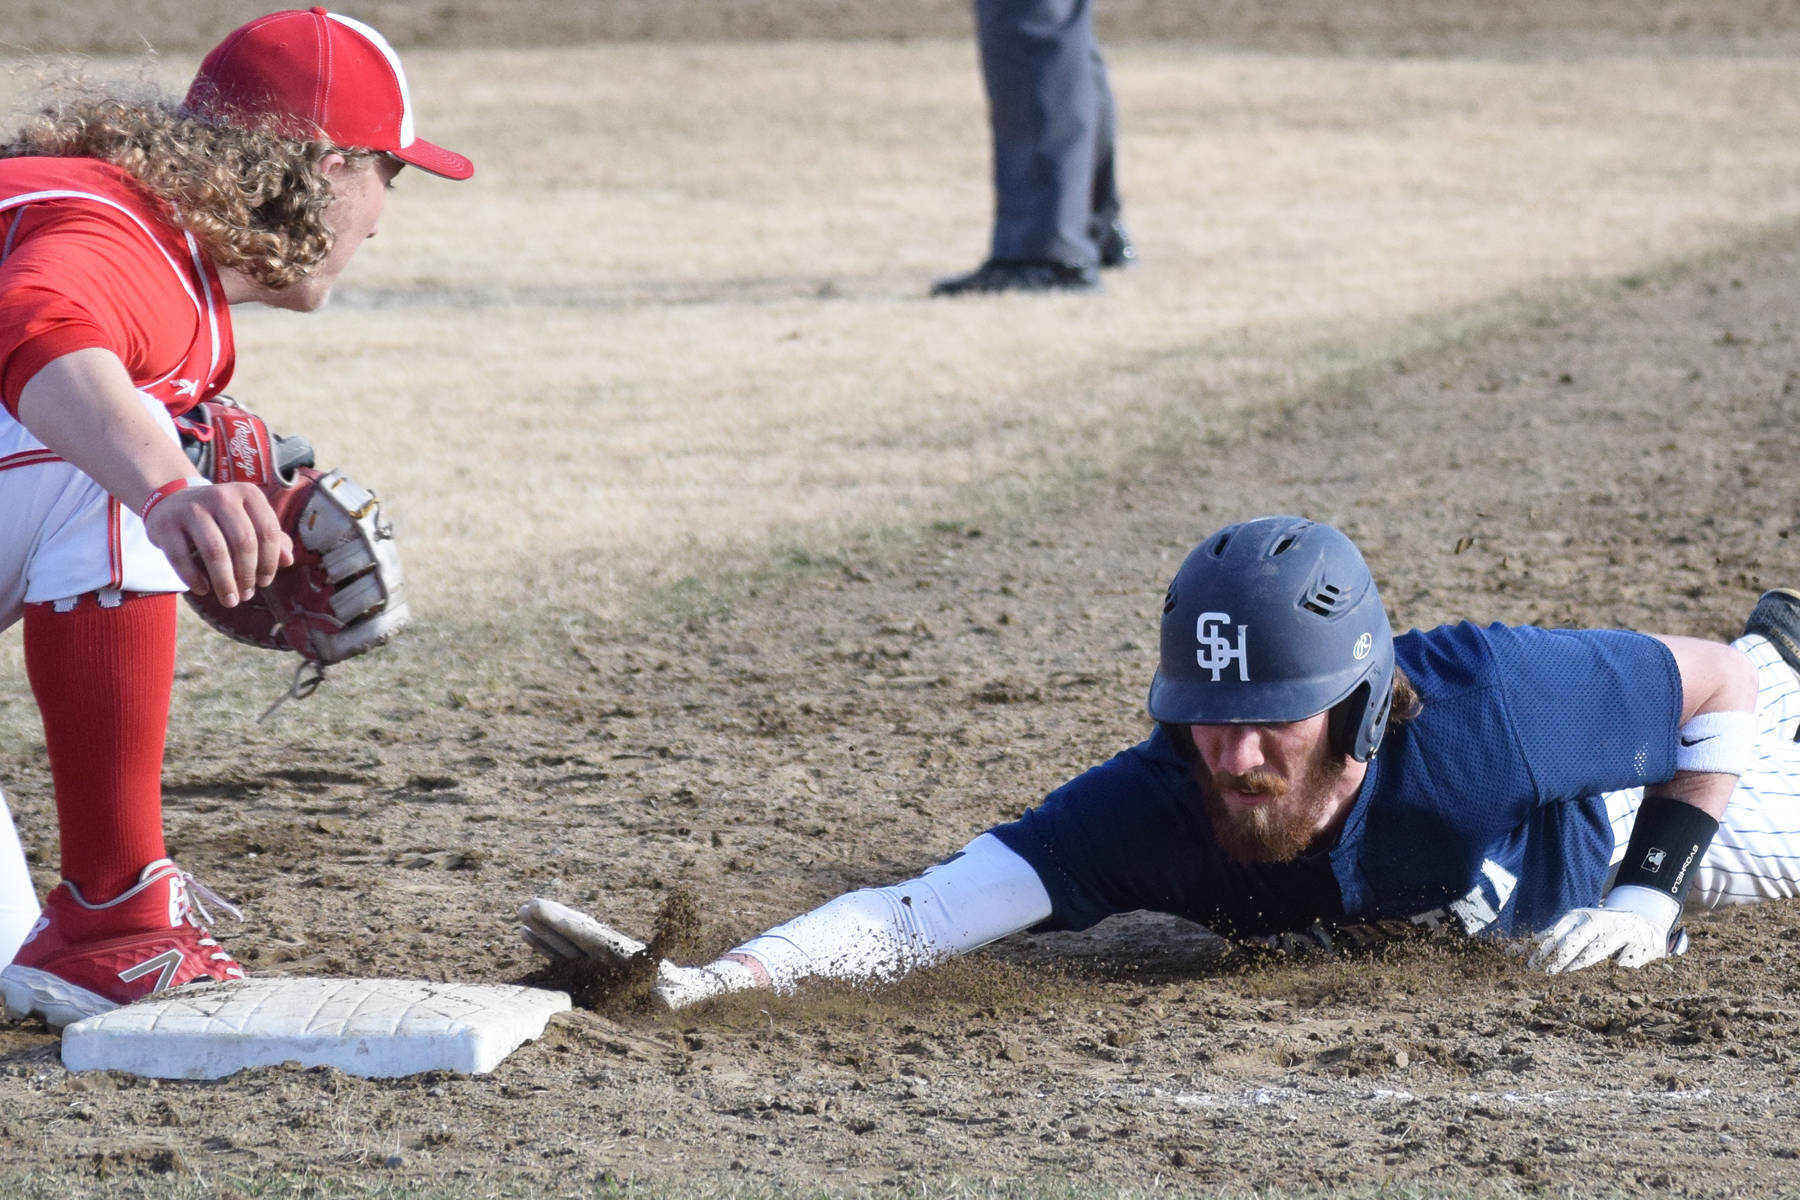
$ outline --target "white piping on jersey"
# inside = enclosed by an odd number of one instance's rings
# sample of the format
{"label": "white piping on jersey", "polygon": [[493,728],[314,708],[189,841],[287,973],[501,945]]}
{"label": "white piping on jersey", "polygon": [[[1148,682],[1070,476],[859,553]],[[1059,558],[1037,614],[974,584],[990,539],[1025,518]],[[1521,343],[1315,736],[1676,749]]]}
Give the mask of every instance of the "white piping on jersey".
{"label": "white piping on jersey", "polygon": [[47,449],[33,449],[0,457],[0,471],[29,466],[63,462],[61,458]]}
{"label": "white piping on jersey", "polygon": [[[50,189],[16,196],[0,201],[0,212],[23,208],[33,203],[57,199],[89,200],[116,210],[135,224],[165,260],[195,307],[197,317],[207,321],[211,339],[210,347],[211,363],[207,377],[211,378],[219,367],[220,341],[216,309],[200,251],[191,233],[182,231],[192,258],[192,266],[204,292],[204,300],[197,294],[174,257],[164,248],[148,224],[126,206],[105,196],[69,189]],[[185,365],[185,359],[168,373],[138,388],[146,391],[167,382]],[[0,260],[9,254],[18,222],[16,215]]]}
{"label": "white piping on jersey", "polygon": [[184,230],[183,234],[190,253],[196,276],[199,280],[205,297],[205,314],[208,324],[210,339],[210,368],[207,377],[209,381],[218,368],[220,357],[220,335],[216,307],[211,287],[200,250],[191,232]]}

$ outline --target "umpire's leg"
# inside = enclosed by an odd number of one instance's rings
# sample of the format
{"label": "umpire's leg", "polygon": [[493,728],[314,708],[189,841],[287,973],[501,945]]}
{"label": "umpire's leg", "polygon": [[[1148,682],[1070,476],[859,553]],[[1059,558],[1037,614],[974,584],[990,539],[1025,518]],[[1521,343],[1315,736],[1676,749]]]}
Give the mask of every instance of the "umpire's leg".
{"label": "umpire's leg", "polygon": [[1115,166],[1116,108],[1103,61],[1096,45],[1092,55],[1092,70],[1096,95],[1092,178],[1088,217],[1090,235],[1098,243],[1108,226],[1119,219],[1122,206],[1118,191]]}
{"label": "umpire's leg", "polygon": [[1103,82],[1094,38],[1090,0],[976,0],[977,31],[992,126],[996,212],[991,258],[1010,261],[1039,260],[1091,267],[1099,258],[1090,229],[1096,178],[1096,146],[1100,132]]}

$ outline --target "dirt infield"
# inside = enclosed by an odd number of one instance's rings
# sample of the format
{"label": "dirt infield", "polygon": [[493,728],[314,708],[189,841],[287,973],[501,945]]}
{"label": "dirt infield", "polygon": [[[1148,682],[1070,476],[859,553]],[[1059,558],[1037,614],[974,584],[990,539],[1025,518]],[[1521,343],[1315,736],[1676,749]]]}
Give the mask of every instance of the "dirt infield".
{"label": "dirt infield", "polygon": [[[1080,481],[1022,511],[982,512],[667,589],[647,617],[605,622],[572,605],[488,693],[430,698],[366,688],[304,742],[255,732],[252,750],[187,729],[167,775],[171,847],[249,911],[249,923],[220,931],[252,971],[518,982],[536,971],[508,915],[528,895],[552,895],[645,935],[678,890],[699,899],[697,943],[713,950],[845,889],[904,877],[1141,735],[1163,586],[1193,539],[1228,518],[1294,510],[1341,524],[1366,547],[1398,629],[1458,618],[1627,627],[1730,638],[1763,587],[1799,583],[1800,251],[1789,228],[1680,267],[1525,303],[1482,333],[1170,439],[1126,474]],[[1143,917],[1084,934],[1022,937],[879,994],[823,989],[785,1000],[740,997],[673,1018],[633,1010],[572,1013],[488,1077],[365,1081],[328,1071],[263,1070],[197,1086],[64,1072],[41,1025],[0,1025],[0,1195],[588,1195],[636,1180],[655,1194],[933,1194],[998,1181],[1065,1194],[1521,1195],[1800,1196],[1800,907],[1785,902],[1698,921],[1685,960],[1546,980],[1494,948],[1425,940],[1361,957],[1297,959],[1229,951],[1194,927]],[[1119,29],[1343,49],[1539,48],[1566,36],[1776,48],[1800,27],[1796,4],[1260,5],[1156,5],[1114,5]],[[901,19],[867,4],[515,5],[373,3],[358,11],[410,43],[503,36],[568,36],[895,35],[962,30],[964,6],[932,0]],[[54,819],[40,745],[0,745],[0,783],[18,806],[41,883],[51,881]],[[17,45],[111,47],[98,6],[33,4],[5,36]],[[169,30],[220,27],[263,6],[234,2],[145,8]],[[1135,386],[1208,401],[1180,356],[1141,365]]]}
{"label": "dirt infield", "polygon": [[[508,906],[537,891],[645,930],[672,887],[690,883],[705,900],[715,946],[844,888],[905,874],[1144,730],[1140,710],[1162,582],[1193,535],[1228,514],[1296,508],[1338,521],[1364,541],[1401,626],[1462,615],[1732,635],[1759,588],[1794,579],[1798,253],[1773,242],[1664,281],[1629,281],[1489,342],[1402,363],[1186,446],[1054,507],[738,582],[726,600],[604,642],[573,627],[566,659],[526,665],[515,705],[378,726],[257,770],[225,750],[172,765],[170,831],[185,858],[225,864],[256,920],[232,939],[253,970],[517,980],[532,968],[508,930]],[[1792,1043],[1800,1028],[1800,911],[1776,904],[1697,924],[1690,957],[1644,970],[1542,980],[1495,951],[1422,943],[1364,961],[1289,962],[1224,955],[1192,930],[1135,920],[1080,936],[1026,938],[881,995],[742,1000],[678,1018],[577,1013],[490,1077],[377,1082],[273,1069],[202,1087],[63,1073],[50,1035],[28,1026],[0,1030],[9,1178],[49,1178],[64,1195],[95,1179],[218,1179],[297,1170],[446,1185],[469,1179],[555,1191],[604,1176],[679,1184],[900,1188],[974,1176],[1335,1191],[1382,1179],[1450,1190],[1651,1190],[1715,1196],[1800,1190],[1800,1115]],[[17,795],[48,791],[34,757],[10,752],[4,767]]]}

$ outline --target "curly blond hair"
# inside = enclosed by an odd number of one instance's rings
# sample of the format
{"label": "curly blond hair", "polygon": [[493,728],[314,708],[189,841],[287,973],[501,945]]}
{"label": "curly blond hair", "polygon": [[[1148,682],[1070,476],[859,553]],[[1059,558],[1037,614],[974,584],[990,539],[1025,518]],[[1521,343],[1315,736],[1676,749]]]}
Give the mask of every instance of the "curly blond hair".
{"label": "curly blond hair", "polygon": [[132,99],[72,89],[31,116],[10,142],[0,146],[0,157],[49,156],[99,159],[123,169],[148,195],[161,202],[171,223],[192,233],[215,266],[237,271],[265,289],[282,290],[307,277],[329,254],[335,238],[324,217],[333,191],[320,163],[331,152],[345,156],[353,170],[368,166],[373,152],[339,147],[326,140],[297,140],[281,136],[266,124],[230,122],[198,114],[160,97]]}

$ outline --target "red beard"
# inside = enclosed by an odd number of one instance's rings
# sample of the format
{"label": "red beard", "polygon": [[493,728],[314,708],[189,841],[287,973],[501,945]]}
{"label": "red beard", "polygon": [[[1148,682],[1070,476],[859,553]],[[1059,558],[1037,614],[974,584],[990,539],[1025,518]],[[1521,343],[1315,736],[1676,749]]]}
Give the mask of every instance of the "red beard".
{"label": "red beard", "polygon": [[[1242,775],[1210,772],[1202,760],[1196,759],[1193,770],[1217,841],[1230,858],[1245,864],[1290,862],[1309,850],[1319,835],[1327,810],[1333,805],[1332,788],[1348,767],[1344,758],[1321,745],[1319,753],[1306,764],[1297,782],[1269,768],[1258,768]],[[1223,790],[1270,797],[1272,801],[1249,808],[1229,808],[1219,793]]]}

